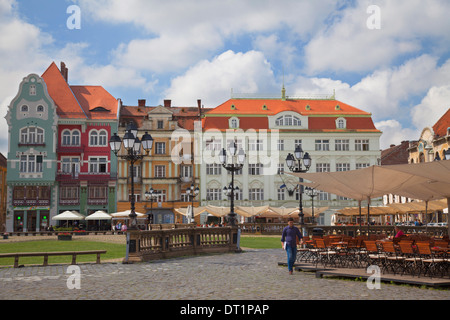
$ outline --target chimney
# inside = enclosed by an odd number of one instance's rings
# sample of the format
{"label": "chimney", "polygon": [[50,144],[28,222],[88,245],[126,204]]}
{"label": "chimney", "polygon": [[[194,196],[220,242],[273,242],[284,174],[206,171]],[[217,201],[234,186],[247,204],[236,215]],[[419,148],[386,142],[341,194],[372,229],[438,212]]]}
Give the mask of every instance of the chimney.
{"label": "chimney", "polygon": [[68,69],[63,61],[62,63],[61,61],[60,67],[61,65],[60,71],[62,75],[66,82],[68,82]]}
{"label": "chimney", "polygon": [[171,106],[171,100],[164,100],[164,107],[170,108]]}
{"label": "chimney", "polygon": [[146,101],[145,99],[138,99],[138,106],[141,107],[145,107]]}
{"label": "chimney", "polygon": [[201,120],[202,114],[201,99],[198,99],[197,102],[199,114],[199,117]]}

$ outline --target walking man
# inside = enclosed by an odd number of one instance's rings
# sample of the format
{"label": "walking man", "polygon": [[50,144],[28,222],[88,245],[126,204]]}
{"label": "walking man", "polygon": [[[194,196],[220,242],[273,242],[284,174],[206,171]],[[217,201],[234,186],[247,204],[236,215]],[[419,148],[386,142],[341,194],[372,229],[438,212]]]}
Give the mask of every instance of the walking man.
{"label": "walking man", "polygon": [[283,229],[281,241],[282,247],[286,250],[287,254],[287,258],[289,274],[292,275],[294,262],[296,261],[297,248],[297,244],[301,242],[303,237],[299,229],[294,226],[294,220],[290,217],[288,220],[288,226]]}

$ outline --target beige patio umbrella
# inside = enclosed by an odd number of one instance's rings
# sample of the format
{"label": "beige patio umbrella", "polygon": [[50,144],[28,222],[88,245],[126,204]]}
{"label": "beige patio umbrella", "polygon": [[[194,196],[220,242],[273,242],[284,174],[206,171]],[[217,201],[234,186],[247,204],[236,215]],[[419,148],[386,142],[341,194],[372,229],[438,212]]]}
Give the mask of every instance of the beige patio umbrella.
{"label": "beige patio umbrella", "polygon": [[[175,208],[174,211],[185,216],[190,216],[192,213],[191,209],[192,207],[190,205],[186,208]],[[194,217],[197,216],[206,211],[206,207],[194,207]]]}
{"label": "beige patio umbrella", "polygon": [[[114,218],[112,219],[128,219],[131,212],[131,210],[125,210],[125,211],[113,213],[109,214]],[[140,218],[147,218],[147,215],[142,213],[136,212],[135,212],[137,216],[138,220]]]}
{"label": "beige patio umbrella", "polygon": [[230,207],[223,207],[208,205],[205,207],[205,211],[206,211],[214,216],[218,217],[222,217],[228,215],[230,212]]}
{"label": "beige patio umbrella", "polygon": [[267,211],[269,208],[269,206],[267,205],[265,206],[260,206],[256,207],[252,206],[251,207],[241,206],[236,206],[235,209],[235,213],[236,213],[242,216],[247,217],[259,216],[263,213]]}
{"label": "beige patio umbrella", "polygon": [[107,213],[103,211],[100,210],[93,213],[85,218],[87,220],[111,220],[112,218],[112,216]]}

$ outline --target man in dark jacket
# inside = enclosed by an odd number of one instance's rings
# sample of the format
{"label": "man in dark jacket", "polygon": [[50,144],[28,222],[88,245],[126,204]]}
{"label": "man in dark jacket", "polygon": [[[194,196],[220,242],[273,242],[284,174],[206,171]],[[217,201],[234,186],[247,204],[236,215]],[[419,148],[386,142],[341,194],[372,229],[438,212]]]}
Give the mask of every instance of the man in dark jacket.
{"label": "man in dark jacket", "polygon": [[297,249],[297,243],[301,242],[303,237],[300,231],[294,224],[293,218],[288,218],[288,226],[283,229],[281,241],[282,247],[286,250],[287,254],[287,258],[289,274],[292,274],[293,270],[293,266],[296,259]]}

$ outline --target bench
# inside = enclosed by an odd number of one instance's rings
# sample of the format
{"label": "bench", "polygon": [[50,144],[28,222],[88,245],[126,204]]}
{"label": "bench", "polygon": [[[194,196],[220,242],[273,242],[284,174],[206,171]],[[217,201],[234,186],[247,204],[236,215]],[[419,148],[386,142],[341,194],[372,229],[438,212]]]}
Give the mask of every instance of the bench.
{"label": "bench", "polygon": [[14,268],[19,267],[19,257],[30,257],[43,256],[44,258],[43,266],[48,266],[48,256],[57,256],[72,255],[72,264],[76,264],[76,259],[77,255],[96,254],[97,258],[96,263],[99,264],[100,262],[100,255],[106,253],[106,250],[89,250],[87,251],[76,251],[54,252],[32,252],[10,253],[0,253],[0,258],[14,257]]}

